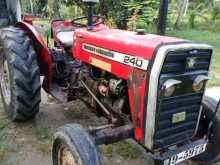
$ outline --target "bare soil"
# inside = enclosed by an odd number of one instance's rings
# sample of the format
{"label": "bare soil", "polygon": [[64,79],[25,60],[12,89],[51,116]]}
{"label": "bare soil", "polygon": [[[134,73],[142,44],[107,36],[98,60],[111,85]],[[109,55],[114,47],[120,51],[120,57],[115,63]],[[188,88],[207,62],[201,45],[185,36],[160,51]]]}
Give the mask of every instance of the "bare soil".
{"label": "bare soil", "polygon": [[[57,128],[65,124],[70,123],[77,123],[81,124],[85,127],[90,126],[94,126],[106,122],[105,119],[99,118],[89,112],[88,108],[80,101],[75,101],[71,103],[65,104],[60,104],[50,98],[48,99],[47,95],[43,92],[41,108],[39,115],[33,120],[26,123],[12,123],[7,117],[3,110],[2,104],[0,104],[0,165],[52,165],[51,155],[51,151],[53,135]],[[107,146],[101,146],[100,149],[103,155],[106,165],[137,165],[152,164],[150,157],[146,155],[144,151],[139,146],[134,143],[126,142],[122,142]],[[181,165],[191,164],[188,161]]]}

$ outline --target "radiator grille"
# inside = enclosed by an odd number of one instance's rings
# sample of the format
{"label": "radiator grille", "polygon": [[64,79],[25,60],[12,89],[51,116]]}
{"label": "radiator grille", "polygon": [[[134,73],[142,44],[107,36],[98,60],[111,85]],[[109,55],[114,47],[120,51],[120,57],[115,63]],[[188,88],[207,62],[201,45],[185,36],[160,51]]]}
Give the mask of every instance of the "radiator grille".
{"label": "radiator grille", "polygon": [[[162,74],[165,73],[180,73],[188,71],[203,70],[208,70],[210,62],[210,56],[212,51],[210,50],[200,50],[195,51],[191,50],[192,51],[188,51],[170,52],[168,53],[165,64],[163,65]],[[189,57],[193,57],[196,58],[196,62],[194,67],[192,68],[186,68],[187,57],[188,59]]]}
{"label": "radiator grille", "polygon": [[[159,82],[158,96],[157,103],[157,107],[156,126],[154,140],[155,138],[155,148],[160,148],[171,145],[176,144],[183,141],[189,140],[192,136],[196,128],[199,115],[200,107],[204,91],[197,92],[193,92],[192,87],[192,83],[195,77],[200,74],[207,75],[210,63],[212,51],[210,50],[187,50],[189,51],[184,51],[170,52],[168,53],[161,71]],[[161,85],[165,80],[171,78],[177,79],[183,81],[182,85],[181,85],[177,91],[173,96],[166,98],[161,95],[160,92]],[[172,123],[172,115],[181,112],[185,112],[187,118],[183,121],[178,123]],[[187,63],[188,59],[193,57],[195,59],[193,67],[189,68],[187,67]]]}

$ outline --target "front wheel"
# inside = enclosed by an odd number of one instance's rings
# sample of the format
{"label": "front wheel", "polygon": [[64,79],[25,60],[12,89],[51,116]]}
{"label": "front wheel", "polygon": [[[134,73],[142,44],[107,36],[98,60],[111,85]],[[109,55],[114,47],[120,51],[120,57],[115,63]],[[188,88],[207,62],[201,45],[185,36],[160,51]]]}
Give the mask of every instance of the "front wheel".
{"label": "front wheel", "polygon": [[[220,106],[218,109],[217,114],[215,117],[215,112],[218,102],[218,100],[214,98],[209,96],[205,96],[205,98],[203,102],[203,109],[202,116],[200,122],[198,133],[199,137],[201,137],[207,134],[210,121],[213,119],[213,124],[209,136],[208,134],[209,143],[208,143],[206,151],[200,155],[194,158],[193,160],[202,164],[206,164],[215,163],[220,161],[220,146],[219,148],[220,142]],[[213,117],[214,115],[214,119]]]}
{"label": "front wheel", "polygon": [[67,124],[59,129],[59,130],[55,135],[52,152],[53,161],[53,165],[103,165],[102,161],[101,156],[91,136],[87,133],[85,129],[83,129],[80,125],[74,124]]}

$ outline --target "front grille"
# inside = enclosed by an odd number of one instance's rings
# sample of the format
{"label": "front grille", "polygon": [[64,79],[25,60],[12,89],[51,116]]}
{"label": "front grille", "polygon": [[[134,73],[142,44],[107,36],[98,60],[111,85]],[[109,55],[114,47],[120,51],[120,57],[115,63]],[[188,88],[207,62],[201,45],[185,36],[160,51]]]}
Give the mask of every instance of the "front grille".
{"label": "front grille", "polygon": [[[203,97],[204,89],[199,92],[193,92],[192,88],[192,84],[195,78],[199,75],[208,75],[208,71],[210,63],[212,51],[210,50],[190,50],[186,51],[173,51],[168,53],[165,59],[164,65],[163,65],[159,80],[159,85],[157,102],[156,125],[154,139],[154,148],[160,148],[168,146],[182,142],[190,139],[195,131],[199,115],[201,102]],[[161,88],[163,83],[168,79],[172,79],[181,80],[182,83],[171,97],[165,98],[161,93]],[[185,112],[186,116],[185,120],[181,122],[177,123],[172,123],[172,117],[173,115],[181,112]],[[187,62],[190,57],[195,59],[193,67],[188,67]]]}
{"label": "front grille", "polygon": [[[211,50],[202,50],[196,51],[190,50],[188,51],[170,52],[168,53],[165,64],[163,66],[162,70],[162,74],[171,73],[182,73],[187,71],[204,70],[208,70],[209,68],[210,60],[210,56],[212,52]],[[192,68],[186,68],[187,57],[188,58],[189,58],[192,57],[196,58],[196,62],[194,67]]]}

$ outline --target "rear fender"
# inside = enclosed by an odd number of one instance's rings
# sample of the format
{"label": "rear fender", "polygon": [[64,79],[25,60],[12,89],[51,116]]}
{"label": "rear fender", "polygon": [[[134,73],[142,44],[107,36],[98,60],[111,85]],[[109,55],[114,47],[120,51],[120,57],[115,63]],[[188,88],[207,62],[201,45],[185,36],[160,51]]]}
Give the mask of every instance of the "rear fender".
{"label": "rear fender", "polygon": [[49,92],[50,90],[51,83],[52,79],[52,62],[51,58],[49,54],[49,51],[42,37],[32,25],[25,22],[19,22],[15,24],[15,27],[18,27],[24,30],[28,35],[32,41],[34,48],[37,54],[38,63],[40,68],[41,75],[44,76],[43,84],[42,85],[45,91]]}

